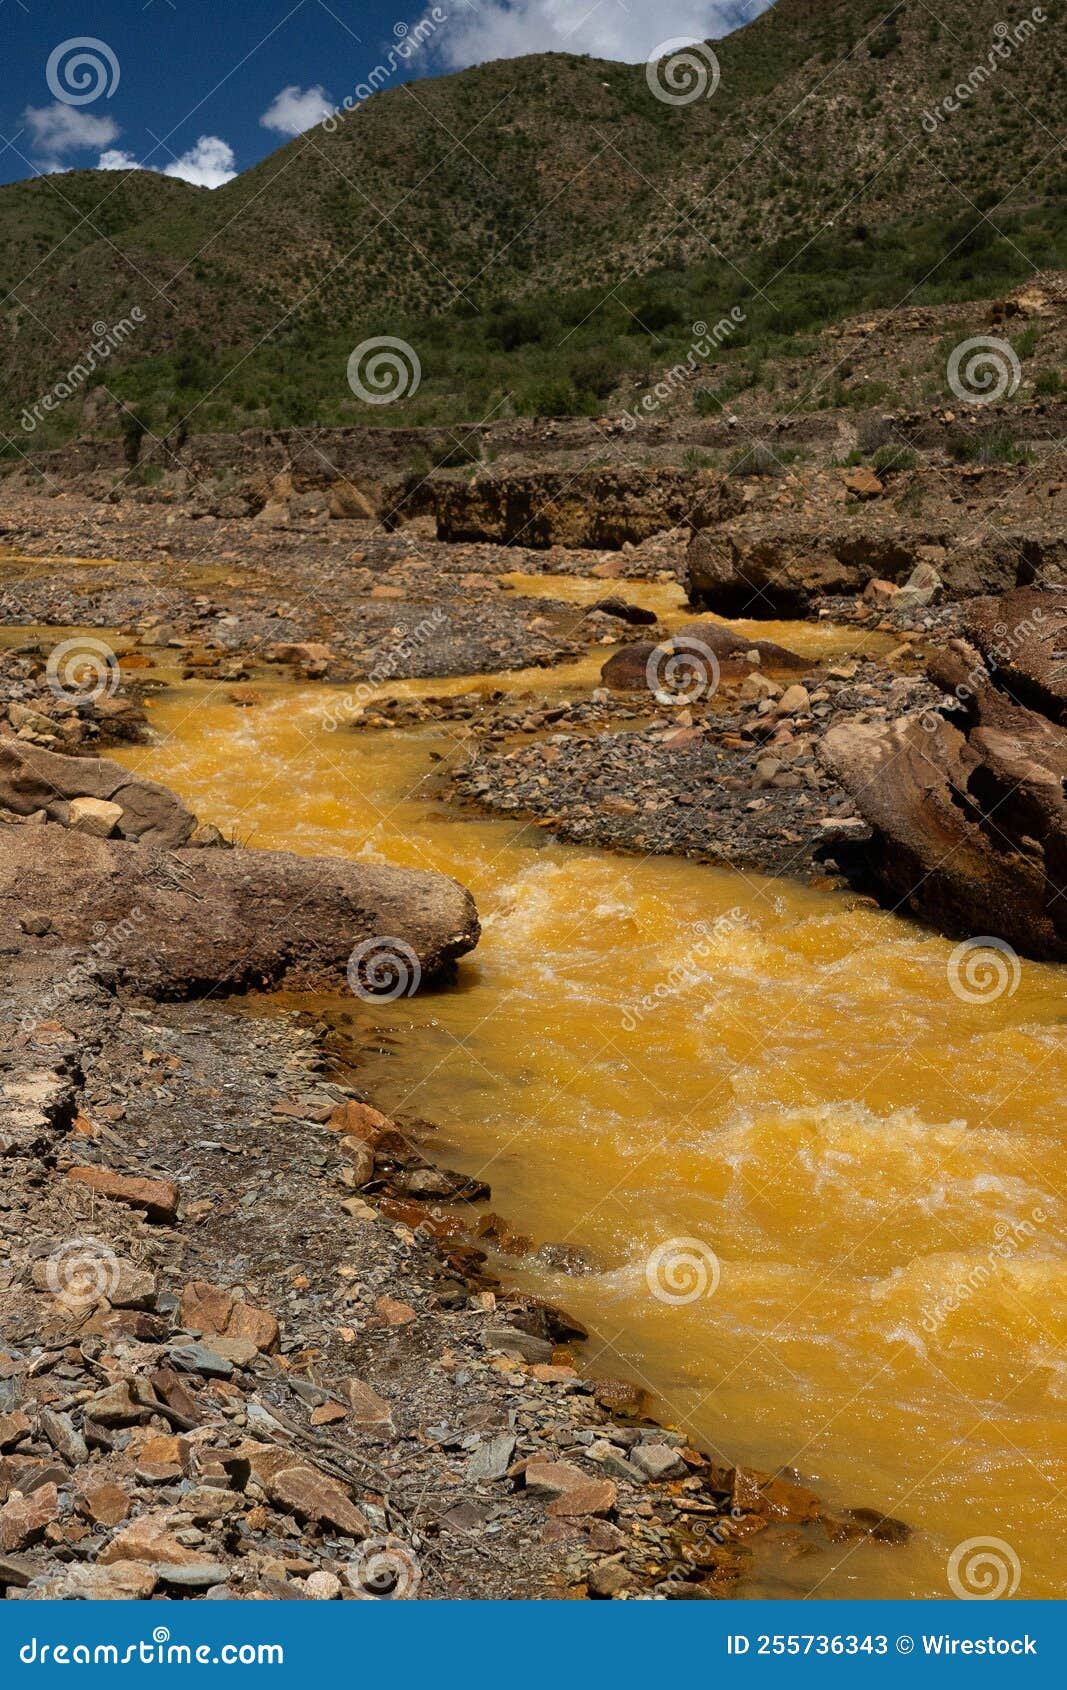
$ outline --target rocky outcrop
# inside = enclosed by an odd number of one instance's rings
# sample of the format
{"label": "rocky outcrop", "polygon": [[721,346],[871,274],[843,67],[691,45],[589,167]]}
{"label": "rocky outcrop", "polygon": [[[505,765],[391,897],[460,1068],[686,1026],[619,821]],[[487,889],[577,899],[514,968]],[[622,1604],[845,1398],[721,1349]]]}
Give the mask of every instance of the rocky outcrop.
{"label": "rocky outcrop", "polygon": [[902,523],[896,512],[864,506],[863,515],[829,524],[786,521],[763,515],[695,529],[687,552],[691,601],[725,616],[772,617],[805,615],[823,595],[862,593],[873,579],[903,584],[920,564],[934,567],[950,598],[1001,593],[1038,578],[1057,579],[1067,572],[1067,544],[1057,532],[1038,530],[1006,530],[991,536],[987,528],[962,545],[948,526],[921,528]]}
{"label": "rocky outcrop", "polygon": [[4,810],[21,817],[36,815],[64,826],[164,847],[176,847],[188,843],[196,827],[196,818],[176,795],[160,784],[134,776],[122,766],[107,759],[69,757],[11,739],[0,739],[0,816]]}
{"label": "rocky outcrop", "polygon": [[969,640],[960,640],[931,666],[931,679],[950,696],[944,708],[891,723],[850,724],[830,730],[823,742],[822,757],[873,829],[866,863],[886,895],[952,935],[999,937],[1029,956],[1046,960],[1067,959],[1067,735],[1062,726],[1067,705],[1067,664],[1057,658],[1067,621],[1059,593],[1027,590],[974,604],[966,623]]}
{"label": "rocky outcrop", "polygon": [[344,985],[354,953],[367,990],[409,994],[421,980],[471,949],[480,933],[473,900],[456,882],[436,873],[246,849],[212,850],[189,847],[169,852],[47,824],[0,827],[0,936],[21,949],[87,952],[108,980],[156,997],[179,997],[210,988],[234,991],[286,984],[296,989]]}
{"label": "rocky outcrop", "polygon": [[686,521],[711,479],[705,472],[634,469],[483,475],[470,482],[440,481],[435,486],[438,539],[445,541],[486,541],[535,547],[618,548],[628,542],[635,544]]}
{"label": "rocky outcrop", "polygon": [[345,981],[398,996],[473,947],[480,933],[473,900],[455,881],[437,873],[247,849],[218,849],[223,837],[213,827],[197,828],[197,819],[171,791],[104,759],[68,757],[0,739],[0,940],[10,938],[9,956],[27,952],[37,960],[55,952],[57,971],[89,964],[95,974],[155,996],[178,997],[213,987],[231,991],[278,984],[335,986]]}

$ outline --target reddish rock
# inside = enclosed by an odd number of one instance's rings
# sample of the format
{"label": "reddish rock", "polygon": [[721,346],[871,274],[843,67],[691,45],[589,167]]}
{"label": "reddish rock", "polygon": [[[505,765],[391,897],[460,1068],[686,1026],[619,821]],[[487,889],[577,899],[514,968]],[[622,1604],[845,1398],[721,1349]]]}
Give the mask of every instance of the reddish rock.
{"label": "reddish rock", "polygon": [[126,1492],[117,1484],[104,1482],[86,1487],[76,1498],[76,1506],[81,1513],[98,1525],[112,1527],[117,1525],[127,1518],[131,1504]]}
{"label": "reddish rock", "polygon": [[391,1119],[369,1105],[350,1099],[336,1107],[328,1117],[327,1126],[347,1138],[356,1138],[372,1145],[382,1133],[396,1129]]}
{"label": "reddish rock", "polygon": [[365,1428],[390,1425],[391,1419],[391,1404],[379,1395],[365,1382],[355,1377],[351,1377],[344,1382],[344,1388],[353,1412],[353,1424]]}
{"label": "reddish rock", "polygon": [[17,1490],[13,1491],[0,1511],[0,1551],[7,1553],[24,1549],[37,1542],[44,1536],[47,1527],[59,1517],[59,1494],[55,1483],[46,1483],[28,1496]]}
{"label": "reddish rock", "polygon": [[337,1482],[307,1464],[294,1464],[283,1468],[265,1480],[265,1488],[270,1499],[276,1506],[304,1520],[329,1527],[343,1535],[361,1540],[371,1534],[368,1523]]}
{"label": "reddish rock", "polygon": [[71,1180],[86,1185],[100,1195],[130,1207],[143,1210],[148,1221],[169,1225],[176,1221],[180,1195],[178,1186],[172,1181],[133,1175],[123,1175],[95,1166],[75,1166],[67,1170],[67,1177]]}
{"label": "reddish rock", "polygon": [[417,1318],[416,1311],[408,1304],[397,1300],[387,1295],[383,1295],[375,1302],[375,1310],[385,1324],[396,1327],[407,1325]]}

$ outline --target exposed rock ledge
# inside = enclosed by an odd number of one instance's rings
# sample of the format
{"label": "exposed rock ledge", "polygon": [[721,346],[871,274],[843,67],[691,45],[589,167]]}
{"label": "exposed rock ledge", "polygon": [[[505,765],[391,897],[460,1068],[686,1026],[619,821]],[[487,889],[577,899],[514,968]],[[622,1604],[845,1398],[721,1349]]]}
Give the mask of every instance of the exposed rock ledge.
{"label": "exposed rock ledge", "polygon": [[1067,960],[1067,734],[1062,725],[1067,707],[1067,664],[1058,658],[1067,610],[1060,592],[1023,589],[1000,598],[974,601],[965,624],[971,642],[959,640],[931,666],[930,678],[953,698],[945,709],[888,723],[848,724],[828,732],[821,755],[874,830],[868,858],[874,876],[893,900],[953,935],[1000,937],[1025,954],[1041,960]]}
{"label": "exposed rock ledge", "polygon": [[[341,986],[354,949],[365,948],[364,978],[379,990],[391,986],[397,969],[411,987],[474,947],[480,932],[473,899],[456,881],[432,872],[242,848],[220,849],[180,843],[194,834],[196,820],[172,793],[105,760],[68,758],[35,751],[28,758],[13,741],[0,742],[0,945],[40,961],[53,952],[54,974],[90,958],[94,975],[156,997],[180,997],[205,989],[233,991],[283,983],[295,989]],[[108,823],[126,838],[99,836]],[[52,811],[54,819],[26,820],[28,808],[39,818]]]}

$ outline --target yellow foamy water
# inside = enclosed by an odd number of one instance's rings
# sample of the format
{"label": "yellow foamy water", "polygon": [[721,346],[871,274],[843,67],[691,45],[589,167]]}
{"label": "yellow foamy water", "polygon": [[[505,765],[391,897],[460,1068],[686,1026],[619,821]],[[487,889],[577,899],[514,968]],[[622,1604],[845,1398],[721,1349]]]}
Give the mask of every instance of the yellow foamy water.
{"label": "yellow foamy water", "polygon": [[[437,868],[470,885],[484,918],[484,938],[454,984],[384,1005],[340,1000],[330,1008],[366,1049],[365,1087],[385,1109],[438,1122],[443,1159],[490,1179],[495,1209],[537,1241],[581,1246],[594,1271],[570,1277],[524,1267],[521,1281],[560,1300],[590,1324],[596,1370],[644,1380],[664,1416],[731,1460],[794,1468],[835,1504],[875,1507],[914,1527],[907,1547],[838,1547],[790,1562],[767,1588],[833,1595],[950,1595],[946,1566],[953,1547],[974,1537],[998,1537],[1019,1560],[1019,1596],[1061,1595],[1067,1556],[1059,1526],[1067,1474],[1067,1267],[1064,1256],[1063,971],[1025,961],[984,977],[953,969],[953,944],[844,895],[665,859],[642,861],[554,845],[538,828],[456,816],[420,793],[433,754],[458,755],[446,730],[365,735],[325,730],[331,692],[271,684],[258,708],[238,710],[220,689],[189,685],[149,706],[162,743],[121,752],[123,761],[175,786],[200,813],[255,844]],[[393,690],[464,690],[471,682],[426,682]],[[516,679],[557,686],[561,674]]]}

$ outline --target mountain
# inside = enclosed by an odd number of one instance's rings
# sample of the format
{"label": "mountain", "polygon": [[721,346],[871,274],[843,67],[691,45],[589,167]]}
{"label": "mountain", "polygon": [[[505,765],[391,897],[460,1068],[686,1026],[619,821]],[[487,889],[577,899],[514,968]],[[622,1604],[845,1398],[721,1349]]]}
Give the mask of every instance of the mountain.
{"label": "mountain", "polygon": [[[733,357],[765,336],[797,334],[863,302],[969,296],[1062,264],[1064,192],[1060,153],[1067,97],[1062,0],[1001,22],[1001,0],[942,0],[937,17],[919,0],[885,9],[884,0],[783,0],[711,48],[722,72],[713,96],[675,105],[652,94],[645,68],[555,54],[489,64],[459,74],[386,89],[341,118],[332,132],[313,129],[212,194],[154,174],[75,172],[0,189],[5,301],[0,326],[0,372],[9,422],[83,353],[95,322],[114,322],[139,304],[146,320],[107,368],[108,385],[155,429],[194,411],[191,426],[240,427],[252,422],[467,420],[491,407],[548,412],[595,408],[631,372],[639,374],[691,340],[690,323],[740,305],[747,328],[730,343]],[[424,385],[402,408],[361,405],[344,379],[348,352],[368,335],[397,334],[419,350]],[[38,445],[77,426],[78,395],[33,436]]]}

